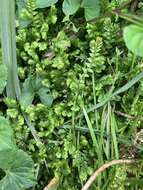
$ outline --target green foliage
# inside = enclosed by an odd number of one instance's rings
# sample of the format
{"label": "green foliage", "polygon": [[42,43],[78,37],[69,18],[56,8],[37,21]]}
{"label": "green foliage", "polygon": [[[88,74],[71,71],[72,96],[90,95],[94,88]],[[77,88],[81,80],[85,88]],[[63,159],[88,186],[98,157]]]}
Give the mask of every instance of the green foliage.
{"label": "green foliage", "polygon": [[126,171],[126,167],[124,166],[118,166],[115,168],[115,172],[114,175],[112,179],[112,181],[109,186],[108,189],[111,190],[117,190],[115,189],[121,190],[125,190],[124,185],[124,183],[126,179],[127,175]]}
{"label": "green foliage", "polygon": [[23,84],[23,86],[22,93],[20,98],[20,102],[22,106],[26,107],[32,104],[32,100],[33,101],[35,96],[38,95],[42,103],[47,106],[51,106],[51,105],[53,101],[53,99],[50,93],[49,94],[49,90],[48,88],[43,86],[42,84],[42,80],[37,76],[29,76],[25,81]]}
{"label": "green foliage", "polygon": [[[140,142],[134,151],[134,144],[137,140],[137,135],[142,125],[141,117],[143,110],[142,94],[143,90],[143,85],[142,58],[137,58],[131,53],[127,53],[120,29],[124,26],[124,22],[117,17],[113,16],[108,18],[103,15],[93,23],[84,23],[83,11],[87,21],[95,18],[106,11],[111,11],[121,6],[124,0],[119,2],[115,0],[109,1],[105,0],[99,1],[47,1],[38,1],[34,0],[20,1],[17,1],[17,34],[16,39],[17,43],[18,73],[22,90],[20,101],[8,98],[3,99],[4,93],[2,96],[2,104],[0,108],[1,114],[5,114],[10,119],[14,131],[15,139],[13,143],[13,148],[3,154],[11,159],[2,166],[7,169],[12,168],[12,177],[17,180],[16,159],[18,160],[18,177],[26,187],[27,183],[32,185],[34,182],[30,172],[33,170],[31,159],[18,149],[16,145],[31,154],[35,164],[38,182],[34,190],[44,189],[48,182],[54,177],[59,178],[57,190],[79,190],[92,173],[96,169],[109,160],[120,158],[136,158],[138,153],[142,159],[141,146],[142,148],[141,137]],[[90,189],[118,189],[117,184],[122,189],[128,189],[125,179],[130,179],[130,172],[123,167],[121,168],[117,167],[107,171],[100,175],[97,180]],[[134,177],[138,175],[140,180],[141,173],[137,167]],[[22,173],[24,170],[23,163],[28,173]],[[0,163],[5,159],[3,155],[0,159]],[[127,8],[123,8],[123,12],[128,8],[129,4]],[[120,151],[123,146],[127,147]],[[131,182],[128,188],[131,189]],[[64,14],[68,15],[64,19]],[[131,150],[128,154],[129,146]],[[39,138],[42,143],[39,143]]]}
{"label": "green foliage", "polygon": [[[84,0],[64,0],[62,5],[62,9],[63,11],[67,16],[75,14],[79,9],[80,8],[84,8],[85,16],[85,18],[87,21],[95,18],[99,16],[100,12],[100,5],[99,0],[93,1],[95,0],[88,0],[90,1]],[[43,8],[50,7],[57,3],[59,1],[57,0],[35,0],[19,1],[17,0],[18,8],[18,13],[20,18],[20,11],[22,10],[23,13],[21,13],[26,15],[22,18],[20,22],[23,27],[27,26],[30,22],[30,14],[26,11],[30,8],[29,7],[29,5],[35,5],[35,9],[38,8]],[[24,9],[27,8],[28,8],[28,9]],[[25,17],[25,19],[23,18]]]}
{"label": "green foliage", "polygon": [[2,190],[6,190],[10,189],[17,190],[21,190],[25,188],[28,188],[34,185],[35,185],[35,179],[33,169],[33,162],[31,158],[26,153],[21,150],[20,150],[17,148],[15,143],[12,129],[8,121],[8,120],[1,116],[0,119],[0,164],[0,168],[5,172],[5,176],[0,180],[0,186]]}
{"label": "green foliage", "polygon": [[135,55],[143,57],[143,28],[142,26],[134,25],[130,25],[124,28],[124,39],[128,48],[130,49],[128,50],[131,50]]}
{"label": "green foliage", "polygon": [[84,8],[85,18],[87,21],[90,20],[91,20],[99,16],[100,12],[100,8],[99,1],[97,0],[93,1],[95,0],[73,0],[75,1],[68,0],[64,0],[63,5],[63,11],[66,15],[70,16],[68,15],[72,15],[77,12],[77,11],[80,7],[83,8]]}

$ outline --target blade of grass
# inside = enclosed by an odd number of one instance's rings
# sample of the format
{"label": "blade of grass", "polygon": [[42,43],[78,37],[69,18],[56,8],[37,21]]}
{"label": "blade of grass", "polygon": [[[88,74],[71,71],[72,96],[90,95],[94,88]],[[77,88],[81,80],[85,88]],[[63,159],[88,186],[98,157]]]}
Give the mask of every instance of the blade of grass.
{"label": "blade of grass", "polygon": [[[75,123],[75,112],[73,108],[72,115],[72,135],[73,139],[73,143],[76,147],[76,136]],[[76,99],[74,102],[74,107],[73,105],[74,109],[76,104]]]}
{"label": "blade of grass", "polygon": [[87,123],[87,125],[89,129],[90,133],[93,143],[93,144],[96,148],[96,151],[98,155],[98,150],[99,148],[95,134],[91,123],[87,113],[85,109],[86,108],[83,108],[83,112]]}
{"label": "blade of grass", "polygon": [[106,128],[107,137],[106,144],[105,149],[104,147],[105,154],[108,160],[110,159],[111,147],[111,138],[110,134],[111,134],[110,122],[110,118],[111,110],[110,105],[108,102],[107,113]]}
{"label": "blade of grass", "polygon": [[39,137],[38,136],[36,131],[28,117],[23,111],[22,114],[26,122],[28,127],[29,127],[32,134],[35,140],[38,144],[42,144],[42,143]]}
{"label": "blade of grass", "polygon": [[[94,105],[96,106],[97,103],[95,89],[95,80],[94,71],[92,74],[92,85],[93,91]],[[99,129],[98,118],[98,113],[96,109],[95,112],[95,116],[96,128]]]}
{"label": "blade of grass", "polygon": [[16,48],[16,43],[15,25],[15,0],[0,0],[0,20],[1,36],[2,54],[2,59],[3,63],[7,65],[8,71],[8,78],[6,90],[7,92],[7,96],[10,98],[16,98],[18,99],[20,95],[20,87],[17,72],[17,67]]}
{"label": "blade of grass", "polygon": [[114,98],[113,97],[120,94],[121,93],[125,92],[126,91],[139,81],[142,77],[143,79],[143,72],[142,72],[137,75],[126,84],[120,88],[112,94],[108,96],[105,100],[97,104],[91,108],[89,109],[87,109],[87,113],[94,111],[96,109],[100,108],[101,107],[106,103],[112,99],[110,98]]}
{"label": "blade of grass", "polygon": [[[132,87],[134,85],[141,79],[143,78],[143,72],[140,73],[133,78],[126,84],[120,88],[110,95],[108,95],[106,99],[105,99],[101,102],[97,104],[86,110],[87,113],[93,112],[95,110],[102,107],[103,106],[115,96],[120,94],[126,91]],[[82,113],[78,115],[77,115],[75,119],[77,119],[83,116],[84,114]],[[68,121],[63,124],[65,125],[69,123],[71,123],[71,120]]]}
{"label": "blade of grass", "polygon": [[119,159],[118,144],[116,132],[117,130],[117,124],[115,119],[115,115],[111,112],[110,118],[111,128],[111,133],[112,139],[114,150],[115,156],[112,157],[118,159]]}

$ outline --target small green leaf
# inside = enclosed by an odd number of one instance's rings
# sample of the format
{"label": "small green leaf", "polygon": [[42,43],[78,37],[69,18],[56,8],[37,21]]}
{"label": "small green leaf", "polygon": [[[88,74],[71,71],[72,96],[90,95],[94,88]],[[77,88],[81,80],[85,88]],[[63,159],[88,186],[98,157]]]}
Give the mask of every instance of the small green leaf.
{"label": "small green leaf", "polygon": [[31,187],[35,185],[35,179],[33,169],[33,162],[31,158],[24,152],[20,150],[16,150],[18,151],[13,155],[12,159],[9,160],[9,156],[7,157],[5,157],[5,162],[7,163],[7,167],[3,168],[3,163],[0,163],[0,169],[1,167],[4,171],[6,175],[5,176],[0,182],[0,189],[3,190],[22,190]]}
{"label": "small green leaf", "polygon": [[64,0],[63,5],[63,12],[67,15],[74,15],[72,14],[76,13],[76,11],[80,8],[81,0]]}
{"label": "small green leaf", "polygon": [[39,97],[42,103],[47,106],[51,106],[53,102],[53,98],[51,94],[50,94],[48,89],[44,88],[41,88],[38,92]]}
{"label": "small green leaf", "polygon": [[44,105],[49,106],[52,104],[53,100],[53,99],[50,93],[49,94],[49,89],[44,87],[43,87],[42,83],[42,79],[38,76],[32,76],[32,75],[28,77],[25,81],[23,85],[22,93],[21,95],[20,102],[22,106],[26,107],[32,104],[32,102],[36,94],[38,95],[41,101]]}
{"label": "small green leaf", "polygon": [[7,68],[5,64],[0,64],[0,95],[2,93],[7,83],[7,79],[8,75]]}
{"label": "small green leaf", "polygon": [[22,94],[21,92],[20,102],[22,106],[26,107],[32,104],[32,102],[34,98],[35,92],[33,88],[32,82],[33,80],[33,76],[29,76],[31,77],[28,77],[25,81],[23,85]]}
{"label": "small green leaf", "polygon": [[124,28],[124,30],[123,34],[125,42],[129,50],[131,50],[135,55],[143,57],[143,27],[137,25],[131,24],[133,25],[130,25]]}
{"label": "small green leaf", "polygon": [[58,0],[36,0],[37,9],[38,8],[44,8],[49,7],[55,4]]}
{"label": "small green leaf", "polygon": [[6,150],[10,150],[13,146],[14,142],[13,141],[13,133],[12,128],[11,128],[9,123],[8,120],[1,116],[0,117],[0,153],[1,155],[1,151]]}
{"label": "small green leaf", "polygon": [[99,16],[100,14],[100,7],[99,0],[83,0],[82,5],[83,9],[84,7],[85,17],[87,21],[88,21],[93,19]]}

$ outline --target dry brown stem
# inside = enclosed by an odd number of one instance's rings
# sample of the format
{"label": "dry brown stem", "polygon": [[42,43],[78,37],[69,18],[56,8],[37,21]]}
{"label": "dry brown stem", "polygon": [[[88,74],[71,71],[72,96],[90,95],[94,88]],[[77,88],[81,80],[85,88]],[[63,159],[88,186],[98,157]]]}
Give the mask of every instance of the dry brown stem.
{"label": "dry brown stem", "polygon": [[136,162],[136,160],[132,160],[126,159],[128,160],[124,159],[119,159],[121,160],[113,160],[107,163],[106,163],[103,165],[93,173],[93,174],[88,180],[82,188],[81,190],[88,190],[89,188],[96,179],[99,174],[108,168],[114,165],[119,164],[131,164]]}

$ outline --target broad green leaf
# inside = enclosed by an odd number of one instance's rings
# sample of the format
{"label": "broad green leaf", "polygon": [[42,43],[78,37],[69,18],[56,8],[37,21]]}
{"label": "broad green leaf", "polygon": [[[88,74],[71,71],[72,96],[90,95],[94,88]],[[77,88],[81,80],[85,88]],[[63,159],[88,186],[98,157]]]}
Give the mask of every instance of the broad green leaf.
{"label": "broad green leaf", "polygon": [[43,104],[47,106],[51,106],[53,102],[53,98],[51,94],[50,94],[48,89],[44,88],[43,88],[39,90],[38,93],[40,99]]}
{"label": "broad green leaf", "polygon": [[55,4],[58,0],[36,0],[36,4],[38,8],[42,8],[49,7]]}
{"label": "broad green leaf", "polygon": [[7,119],[1,116],[0,117],[0,153],[1,155],[1,151],[6,150],[8,150],[12,148],[14,143],[13,138],[13,132],[11,127]]}
{"label": "broad green leaf", "polygon": [[0,64],[0,95],[2,93],[7,83],[7,80],[8,74],[6,65],[2,64]]}
{"label": "broad green leaf", "polygon": [[85,17],[87,21],[90,20],[91,20],[99,16],[100,12],[100,5],[99,0],[83,0],[82,5],[83,9],[84,7]]}
{"label": "broad green leaf", "polygon": [[[1,151],[0,152],[0,168],[4,170],[4,169],[8,167],[10,162],[13,162],[13,158],[15,155],[18,149],[15,144],[12,144],[10,148],[8,149],[4,149]],[[6,157],[8,160],[9,161],[6,161]]]}
{"label": "broad green leaf", "polygon": [[0,189],[3,190],[21,190],[26,189],[35,185],[35,179],[33,169],[33,162],[31,158],[24,152],[20,150],[17,150],[17,151],[13,156],[11,160],[9,162],[9,157],[6,157],[5,160],[6,164],[7,162],[7,167],[3,168],[3,164],[1,162],[0,164],[0,168],[1,168],[5,171],[6,175],[5,176],[0,182]]}
{"label": "broad green leaf", "polygon": [[67,15],[74,15],[72,14],[76,13],[76,11],[80,8],[81,0],[64,0],[63,5],[63,12]]}
{"label": "broad green leaf", "polygon": [[129,50],[131,50],[135,55],[143,57],[143,27],[136,25],[132,25],[134,24],[130,25],[124,28],[124,30],[123,34],[125,42]]}

